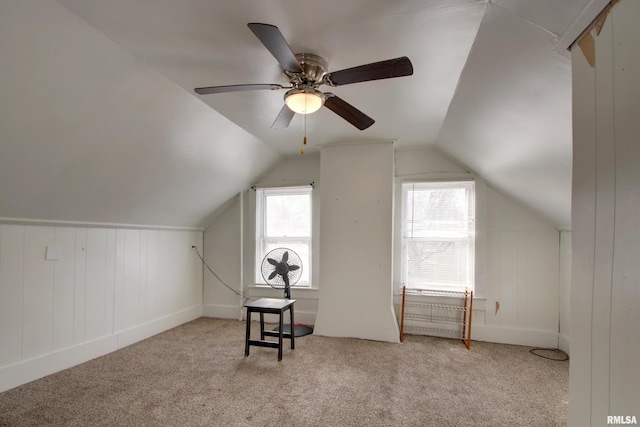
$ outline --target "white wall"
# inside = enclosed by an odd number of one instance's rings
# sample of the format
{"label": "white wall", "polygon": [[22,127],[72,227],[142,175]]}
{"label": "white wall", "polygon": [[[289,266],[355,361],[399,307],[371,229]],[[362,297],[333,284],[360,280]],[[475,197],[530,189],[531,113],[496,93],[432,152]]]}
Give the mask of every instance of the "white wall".
{"label": "white wall", "polygon": [[[638,184],[640,180],[640,122],[637,115],[640,110],[640,60],[637,54],[640,50],[640,28],[636,25],[640,12],[640,1],[627,0],[616,3],[606,15],[599,34],[592,28],[579,43],[572,48],[574,143],[572,226],[571,345],[569,426],[598,426],[607,424],[607,416],[640,416],[640,370],[637,363],[640,358],[640,343],[637,326],[640,322],[640,277],[639,273],[640,243]],[[587,62],[586,57],[594,58],[593,66]]]}
{"label": "white wall", "polygon": [[[570,258],[565,249],[560,254],[560,232],[535,213],[504,195],[476,176],[478,208],[477,215],[478,228],[476,262],[476,299],[474,304],[473,339],[557,348],[559,312],[568,309],[568,299],[560,306],[560,270]],[[235,197],[205,232],[205,259],[221,277],[235,288],[239,288],[241,265],[238,257],[240,236],[239,198]],[[403,179],[459,179],[473,177],[471,173],[444,156],[436,149],[397,149],[395,153],[395,182],[397,186]],[[320,157],[304,155],[288,159],[259,181],[259,185],[298,185],[315,181],[315,198],[319,194],[326,178],[335,173],[338,182],[343,173],[353,173],[353,169],[325,168],[320,178]],[[255,193],[249,189],[243,193],[244,207],[244,259],[243,274],[245,295],[279,297],[282,293],[254,286]],[[216,317],[238,318],[241,304],[238,297],[218,284],[211,274],[205,271],[205,315]],[[313,278],[314,290],[293,289],[296,306],[297,319],[304,323],[315,324],[318,307],[318,293],[327,279],[315,268]],[[314,266],[321,266],[318,255],[325,233],[318,228],[314,244]],[[395,264],[392,279],[396,293],[400,287],[400,272]],[[314,224],[317,228],[320,222],[319,200],[314,198]],[[373,187],[364,179],[358,186],[359,191],[368,191]],[[396,197],[395,234],[398,234],[398,210],[400,206]],[[393,241],[394,253],[399,254],[398,238]],[[364,153],[361,149],[358,158],[362,161]],[[501,305],[496,313],[496,302]],[[569,292],[567,283],[564,292]],[[568,333],[563,332],[568,342]]]}
{"label": "white wall", "polygon": [[338,145],[321,148],[321,172],[322,184],[320,214],[320,297],[314,334],[399,342],[398,326],[393,309],[392,283],[394,146],[392,142],[367,143]]}
{"label": "white wall", "polygon": [[[205,271],[204,280],[205,291],[204,300],[204,316],[237,319],[242,311],[242,304],[246,298],[259,298],[263,297],[278,298],[283,297],[283,291],[256,284],[255,277],[255,220],[256,205],[255,190],[247,189],[232,200],[214,215],[214,219],[204,232],[205,260],[217,275],[229,285],[235,289],[243,292],[243,298],[224,287],[209,271]],[[261,187],[314,185],[312,196],[313,233],[316,237],[312,244],[312,255],[314,266],[319,266],[319,237],[320,159],[319,154],[308,154],[287,158],[277,165],[277,167],[256,181],[254,186]],[[310,288],[292,287],[292,298],[296,300],[295,315],[297,323],[314,324],[317,310],[319,271],[316,267],[312,272]],[[244,254],[241,260],[240,253]]]}
{"label": "white wall", "polygon": [[[198,231],[184,231],[46,226],[0,224],[0,392],[102,355],[201,316],[202,286],[202,267],[191,248],[192,244],[202,247],[202,233]],[[44,260],[47,246],[62,249],[60,260]]]}
{"label": "white wall", "polygon": [[244,203],[240,199],[245,197],[243,192],[225,205],[211,226],[207,228],[204,234],[204,259],[211,269],[219,276],[218,280],[205,266],[204,277],[204,299],[203,314],[209,317],[239,319],[242,311],[244,290],[241,285],[242,281],[242,218],[241,214]]}
{"label": "white wall", "polygon": [[486,196],[487,222],[487,277],[477,290],[477,295],[486,298],[485,324],[475,322],[475,335],[477,339],[489,341],[557,348],[559,331],[559,296],[560,288],[559,263],[560,233],[554,227],[519,204],[514,202],[501,193],[489,186]]}
{"label": "white wall", "polygon": [[[476,217],[476,278],[472,332],[472,339],[477,340],[557,348],[558,344],[559,296],[559,232],[545,219],[509,198],[443,155],[438,150],[424,149],[409,149],[396,151],[396,181],[422,179],[476,179],[477,206]],[[400,270],[396,268],[395,274],[396,284],[400,279]],[[396,241],[396,253],[400,253],[400,244]],[[396,209],[400,209],[400,204],[396,200]],[[399,222],[395,221],[398,234]]]}
{"label": "white wall", "polygon": [[572,256],[572,231],[564,230],[560,232],[560,269],[559,273],[560,277],[559,309],[560,313],[560,335],[559,348],[570,355],[571,321],[570,309],[571,293],[571,278]]}

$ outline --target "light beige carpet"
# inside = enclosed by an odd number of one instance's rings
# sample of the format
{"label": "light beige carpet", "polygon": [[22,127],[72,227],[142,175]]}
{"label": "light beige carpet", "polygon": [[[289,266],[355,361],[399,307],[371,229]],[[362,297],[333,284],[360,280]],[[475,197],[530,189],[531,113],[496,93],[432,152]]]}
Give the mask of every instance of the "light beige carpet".
{"label": "light beige carpet", "polygon": [[[0,426],[403,426],[553,426],[566,424],[568,392],[568,362],[551,361],[532,355],[527,347],[473,342],[470,352],[460,341],[407,335],[403,344],[396,344],[309,335],[297,338],[295,351],[286,347],[282,361],[278,362],[276,349],[252,347],[250,357],[244,357],[244,321],[201,318],[108,355],[0,394]],[[258,334],[258,324],[253,324],[252,334]]]}

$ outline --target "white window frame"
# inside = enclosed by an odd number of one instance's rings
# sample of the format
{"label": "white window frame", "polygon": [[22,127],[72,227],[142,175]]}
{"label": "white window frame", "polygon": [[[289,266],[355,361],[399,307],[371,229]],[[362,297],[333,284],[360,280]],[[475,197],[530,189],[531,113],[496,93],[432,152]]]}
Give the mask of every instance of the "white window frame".
{"label": "white window frame", "polygon": [[[464,291],[465,289],[474,290],[475,284],[476,208],[476,186],[474,180],[459,180],[457,181],[407,181],[402,183],[402,194],[401,237],[402,243],[401,266],[401,281],[408,288],[445,291]],[[408,192],[421,188],[427,190],[439,188],[444,189],[458,189],[463,188],[467,190],[467,225],[464,231],[452,231],[434,230],[428,233],[431,237],[416,237],[412,234],[417,221],[414,224],[414,213],[409,210],[416,208],[407,201]],[[420,241],[440,241],[444,239],[453,242],[461,242],[466,241],[468,250],[467,255],[466,278],[460,284],[435,283],[425,280],[421,282],[409,280],[409,261],[407,256],[408,246],[413,240]]]}
{"label": "white window frame", "polygon": [[[308,186],[282,187],[256,188],[256,228],[255,251],[255,283],[258,285],[263,285],[267,286],[261,273],[261,265],[268,248],[282,247],[291,248],[295,251],[295,247],[303,245],[307,248],[308,260],[304,259],[305,257],[303,253],[299,253],[302,259],[302,266],[303,272],[301,277],[295,286],[299,288],[312,288],[312,267],[311,262],[313,258],[312,254],[313,234],[313,215],[312,194],[313,186]],[[290,195],[294,196],[307,195],[309,202],[309,235],[274,235],[270,236],[266,235],[268,217],[265,209],[266,203],[266,198],[273,195],[284,196]],[[299,215],[293,211],[292,215]]]}

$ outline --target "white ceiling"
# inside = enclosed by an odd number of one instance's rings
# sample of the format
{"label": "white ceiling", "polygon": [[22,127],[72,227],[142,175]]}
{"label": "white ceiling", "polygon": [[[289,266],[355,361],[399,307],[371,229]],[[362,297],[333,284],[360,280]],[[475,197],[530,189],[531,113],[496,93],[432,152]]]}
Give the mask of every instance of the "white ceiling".
{"label": "white ceiling", "polygon": [[[190,92],[196,87],[248,83],[289,83],[275,59],[247,27],[248,22],[264,22],[278,26],[294,52],[315,53],[327,59],[331,71],[406,55],[412,60],[415,75],[411,77],[363,83],[329,89],[376,120],[374,127],[362,133],[327,109],[307,117],[307,135],[310,146],[361,139],[394,139],[411,144],[434,143],[486,7],[485,1],[471,0],[408,1],[358,0],[323,2],[304,0],[268,2],[252,0],[221,1],[191,0],[176,2],[159,2],[155,0],[122,0],[108,1],[60,0],[68,7],[100,31]],[[303,137],[303,116],[297,115],[288,129],[270,129],[283,104],[284,91],[256,91],[202,96],[201,100],[241,127],[284,154],[298,153]]]}
{"label": "white ceiling", "polygon": [[307,116],[308,153],[325,144],[361,140],[397,140],[397,147],[436,147],[501,190],[539,212],[559,228],[570,227],[571,167],[571,69],[566,47],[602,7],[603,0],[329,0],[322,2],[303,0],[179,0],[44,0],[36,2],[0,0],[0,196],[0,217],[200,227],[217,208],[284,157],[298,154],[304,133],[302,116],[296,116],[288,129],[272,130],[271,125],[283,105],[283,91],[259,91],[197,96],[194,87],[251,83],[287,83],[276,61],[245,24],[260,21],[278,26],[294,51],[319,54],[328,60],[330,71],[406,55],[414,65],[414,76],[330,88],[333,92],[375,119],[375,125],[361,132],[327,109]]}

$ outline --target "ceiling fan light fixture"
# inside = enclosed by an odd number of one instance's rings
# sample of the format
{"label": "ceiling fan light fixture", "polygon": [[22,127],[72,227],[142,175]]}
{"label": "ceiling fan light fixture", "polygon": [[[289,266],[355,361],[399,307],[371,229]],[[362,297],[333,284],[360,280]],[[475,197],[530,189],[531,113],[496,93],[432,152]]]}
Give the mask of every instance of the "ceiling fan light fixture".
{"label": "ceiling fan light fixture", "polygon": [[301,114],[309,114],[315,112],[321,108],[324,102],[324,97],[323,93],[313,88],[304,88],[300,89],[291,89],[285,94],[284,99],[287,106],[296,113]]}

